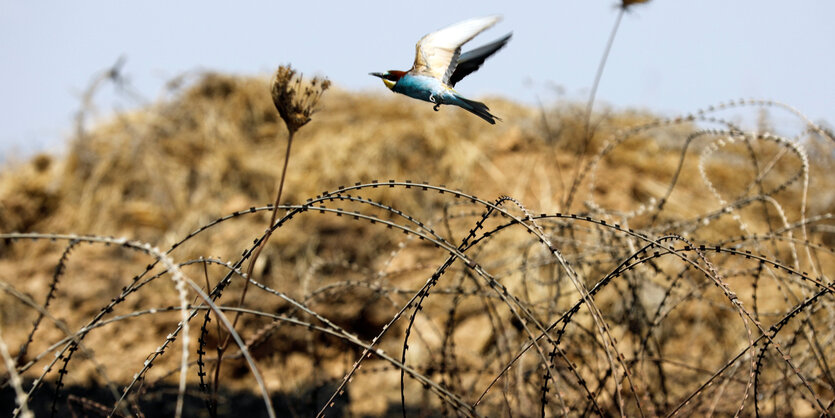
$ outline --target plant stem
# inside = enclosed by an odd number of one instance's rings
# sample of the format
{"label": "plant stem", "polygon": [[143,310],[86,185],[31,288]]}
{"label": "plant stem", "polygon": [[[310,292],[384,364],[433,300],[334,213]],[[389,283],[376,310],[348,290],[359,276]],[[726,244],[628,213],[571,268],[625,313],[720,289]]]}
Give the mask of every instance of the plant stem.
{"label": "plant stem", "polygon": [[[237,308],[241,308],[245,299],[249,285],[249,280],[252,276],[255,264],[262,251],[272,234],[273,226],[276,220],[279,206],[282,194],[295,130],[290,129],[289,132],[287,145],[283,167],[270,221],[264,237],[262,241],[254,251],[247,268],[245,276],[246,279]],[[215,369],[214,380],[214,388],[213,397],[215,396],[219,381],[219,377],[223,354],[227,348],[232,333],[227,333],[222,343],[217,348],[217,352],[218,356]],[[237,311],[231,325],[233,330],[236,326],[242,311]]]}
{"label": "plant stem", "polygon": [[592,86],[586,108],[586,117],[584,125],[583,144],[581,149],[580,158],[575,168],[574,179],[564,206],[568,211],[572,202],[574,195],[579,184],[582,179],[581,168],[584,164],[586,151],[591,141],[590,126],[590,121],[596,94],[608,56],[610,52],[621,21],[626,9],[625,7],[620,9],[608,40]]}
{"label": "plant stem", "polygon": [[597,90],[609,55],[621,21],[626,9],[627,8],[621,8],[618,14],[614,25],[611,32],[600,63],[598,67],[587,104],[586,109],[586,114],[585,131],[588,132],[592,110],[596,95]]}

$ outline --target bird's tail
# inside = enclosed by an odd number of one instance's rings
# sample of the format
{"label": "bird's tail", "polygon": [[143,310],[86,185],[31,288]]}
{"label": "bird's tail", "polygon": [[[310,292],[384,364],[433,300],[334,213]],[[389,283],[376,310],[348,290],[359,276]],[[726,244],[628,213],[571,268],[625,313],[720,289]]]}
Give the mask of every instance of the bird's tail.
{"label": "bird's tail", "polygon": [[472,113],[478,116],[486,121],[491,124],[495,124],[497,120],[501,121],[500,118],[490,113],[488,107],[484,103],[467,99],[456,95],[455,97],[459,102],[455,104]]}

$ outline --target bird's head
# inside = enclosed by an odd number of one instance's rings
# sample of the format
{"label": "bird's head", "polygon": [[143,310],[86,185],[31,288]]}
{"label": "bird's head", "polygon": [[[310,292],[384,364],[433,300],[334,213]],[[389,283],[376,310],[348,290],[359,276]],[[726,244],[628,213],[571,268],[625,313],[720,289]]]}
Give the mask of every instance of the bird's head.
{"label": "bird's head", "polygon": [[375,73],[369,73],[370,75],[375,76],[381,78],[384,83],[389,89],[393,89],[395,85],[405,73],[404,71],[391,70],[381,73],[373,72]]}

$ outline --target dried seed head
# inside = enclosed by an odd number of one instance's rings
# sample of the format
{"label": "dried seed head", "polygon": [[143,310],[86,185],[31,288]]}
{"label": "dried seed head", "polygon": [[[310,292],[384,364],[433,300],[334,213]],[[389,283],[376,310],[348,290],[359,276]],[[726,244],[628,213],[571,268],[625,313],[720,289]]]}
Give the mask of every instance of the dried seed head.
{"label": "dried seed head", "polygon": [[289,65],[283,65],[278,67],[272,81],[271,92],[273,101],[280,116],[286,123],[288,130],[294,132],[311,120],[311,116],[315,111],[322,93],[330,87],[330,81],[325,78],[314,77],[310,82],[304,82],[301,74],[299,74]]}
{"label": "dried seed head", "polygon": [[635,4],[647,3],[651,0],[622,0],[621,3],[621,8],[626,9]]}

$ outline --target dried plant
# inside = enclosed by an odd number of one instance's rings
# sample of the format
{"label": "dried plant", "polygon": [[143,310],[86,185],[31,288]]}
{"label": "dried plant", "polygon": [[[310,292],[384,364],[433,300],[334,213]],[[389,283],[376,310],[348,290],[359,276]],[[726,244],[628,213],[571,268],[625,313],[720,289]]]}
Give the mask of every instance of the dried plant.
{"label": "dried plant", "polygon": [[626,9],[633,5],[640,4],[648,3],[650,0],[622,0],[620,6],[622,9]]}
{"label": "dried plant", "polygon": [[290,65],[283,65],[278,67],[273,77],[271,84],[272,99],[280,116],[285,123],[291,135],[311,120],[312,114],[316,111],[321,96],[330,86],[330,80],[323,78],[315,77],[308,83],[304,82],[302,75],[297,73]]}
{"label": "dried plant", "polygon": [[622,0],[616,19],[611,31],[600,62],[597,69],[594,80],[591,87],[586,107],[584,132],[582,140],[582,144],[578,161],[575,165],[574,177],[571,188],[568,193],[564,205],[567,209],[570,208],[577,188],[583,175],[583,168],[585,161],[585,156],[594,135],[594,130],[591,126],[591,117],[597,90],[599,86],[605,66],[624,14],[625,14],[630,6],[637,4],[650,2],[648,0]]}
{"label": "dried plant", "polygon": [[309,83],[304,82],[303,77],[299,74],[289,65],[283,65],[278,67],[271,84],[271,90],[273,102],[280,116],[285,123],[289,132],[283,168],[275,201],[271,224],[275,222],[278,207],[282,193],[292,143],[295,133],[303,126],[310,122],[312,115],[317,109],[321,96],[330,86],[330,81],[325,78],[314,77]]}
{"label": "dried plant", "polygon": [[[282,170],[270,220],[264,236],[255,250],[249,262],[245,277],[252,278],[255,264],[271,236],[276,221],[283,190],[293,139],[297,131],[303,126],[310,122],[313,114],[316,110],[323,93],[330,87],[330,81],[325,78],[313,77],[309,83],[289,65],[280,65],[276,71],[271,82],[271,93],[274,104],[281,118],[285,123],[288,130],[287,146]],[[223,355],[227,348],[232,335],[231,331],[217,348],[218,360],[215,365],[213,390],[210,402],[210,414],[215,417],[217,413],[217,390],[220,385],[219,378]],[[249,286],[248,280],[243,287],[238,305],[239,308],[243,306]],[[242,312],[237,312],[232,323],[232,328],[236,327]]]}

